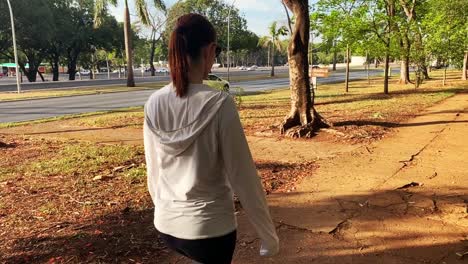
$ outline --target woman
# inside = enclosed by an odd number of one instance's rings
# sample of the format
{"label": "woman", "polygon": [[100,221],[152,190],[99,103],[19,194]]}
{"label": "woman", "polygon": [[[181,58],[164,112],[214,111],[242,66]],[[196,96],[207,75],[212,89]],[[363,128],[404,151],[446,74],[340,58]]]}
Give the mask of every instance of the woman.
{"label": "woman", "polygon": [[220,50],[216,43],[216,32],[210,22],[201,15],[188,14],[179,18],[171,35],[169,47],[169,61],[171,72],[172,83],[157,91],[151,96],[145,106],[144,142],[148,174],[148,188],[155,206],[154,223],[168,247],[192,259],[194,263],[215,264],[231,263],[236,241],[236,221],[233,202],[233,191],[238,196],[251,222],[256,229],[261,239],[260,254],[266,256],[275,255],[279,249],[279,241],[269,213],[264,192],[243,131],[234,101],[228,93],[215,90],[203,84]]}

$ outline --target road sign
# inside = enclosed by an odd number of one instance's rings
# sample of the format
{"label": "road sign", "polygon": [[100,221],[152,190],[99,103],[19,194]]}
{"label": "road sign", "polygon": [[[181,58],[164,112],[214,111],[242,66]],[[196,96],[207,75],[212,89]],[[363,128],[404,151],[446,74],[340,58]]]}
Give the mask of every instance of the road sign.
{"label": "road sign", "polygon": [[312,68],[310,71],[310,76],[313,77],[328,77],[329,72],[328,68]]}

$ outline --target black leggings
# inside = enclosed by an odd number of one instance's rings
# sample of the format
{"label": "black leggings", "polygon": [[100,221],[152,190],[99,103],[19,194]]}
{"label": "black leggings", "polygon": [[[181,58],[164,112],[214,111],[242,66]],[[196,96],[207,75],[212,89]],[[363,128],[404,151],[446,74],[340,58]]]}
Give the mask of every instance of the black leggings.
{"label": "black leggings", "polygon": [[236,230],[228,234],[218,237],[203,239],[190,240],[177,238],[166,234],[160,233],[161,238],[169,248],[191,259],[196,263],[205,264],[230,264],[232,259],[236,243]]}

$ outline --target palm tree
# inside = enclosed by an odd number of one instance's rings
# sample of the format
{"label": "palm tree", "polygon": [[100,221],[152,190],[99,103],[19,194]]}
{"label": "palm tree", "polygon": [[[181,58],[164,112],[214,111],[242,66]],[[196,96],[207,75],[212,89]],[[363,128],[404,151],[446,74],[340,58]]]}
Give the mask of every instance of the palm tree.
{"label": "palm tree", "polygon": [[269,27],[269,36],[265,36],[259,39],[259,41],[258,45],[268,49],[270,55],[271,67],[271,71],[270,75],[272,78],[275,74],[274,71],[274,67],[275,51],[282,51],[283,49],[283,45],[281,39],[280,41],[280,36],[282,36],[286,35],[288,31],[286,27],[284,26],[279,27],[277,26],[277,22],[275,20]]}
{"label": "palm tree", "polygon": [[[128,0],[124,0],[124,26],[125,48],[126,52],[127,72],[127,87],[134,87],[135,83],[133,73],[133,62],[132,41],[131,26],[129,13]],[[95,26],[100,26],[102,19],[105,15],[108,4],[116,6],[118,1],[116,0],[95,0],[95,12],[94,16]],[[135,7],[139,18],[142,24],[146,25],[150,25],[151,23],[148,11],[148,6],[146,0],[134,0]],[[153,0],[156,8],[161,10],[165,10],[165,5],[163,0]]]}

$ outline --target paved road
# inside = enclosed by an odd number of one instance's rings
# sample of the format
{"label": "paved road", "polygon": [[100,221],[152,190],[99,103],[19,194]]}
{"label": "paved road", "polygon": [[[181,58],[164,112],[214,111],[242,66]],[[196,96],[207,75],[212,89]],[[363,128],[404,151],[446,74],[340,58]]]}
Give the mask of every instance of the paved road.
{"label": "paved road", "polygon": [[[33,120],[38,119],[71,114],[109,110],[134,106],[141,106],[154,91],[152,90],[146,90],[142,91],[138,91],[114,93],[95,95],[88,95],[67,97],[44,99],[0,103],[0,122],[13,122]],[[243,87],[245,92],[253,92],[277,89],[287,87],[290,81],[286,78],[279,78],[277,79],[247,81],[232,83],[232,87]],[[334,73],[328,78],[319,79],[319,83],[343,82],[344,78],[344,73]],[[365,71],[352,72],[351,79],[361,79],[366,77]],[[372,71],[371,74],[376,75],[381,73],[381,71]]]}
{"label": "paved road", "polygon": [[[22,84],[22,90],[37,90],[42,89],[65,88],[87,87],[105,85],[126,85],[126,79],[122,78],[121,79],[113,78],[113,79],[99,79],[91,80],[87,79],[71,81],[46,82],[42,82],[39,80],[35,83],[30,83],[26,82]],[[169,77],[167,74],[157,73],[157,76],[151,76],[141,77],[137,74],[135,74],[136,84],[152,83],[162,81],[169,81]],[[240,71],[234,68],[230,73],[230,77],[247,76],[268,76],[269,70],[265,68],[261,68],[260,70],[254,71]],[[16,79],[12,78],[4,78],[0,80],[0,92],[17,91],[16,83]],[[215,70],[214,73],[226,79],[228,73],[224,70]],[[275,71],[278,73],[287,73],[288,68],[280,67]],[[102,78],[102,74],[98,76]]]}

